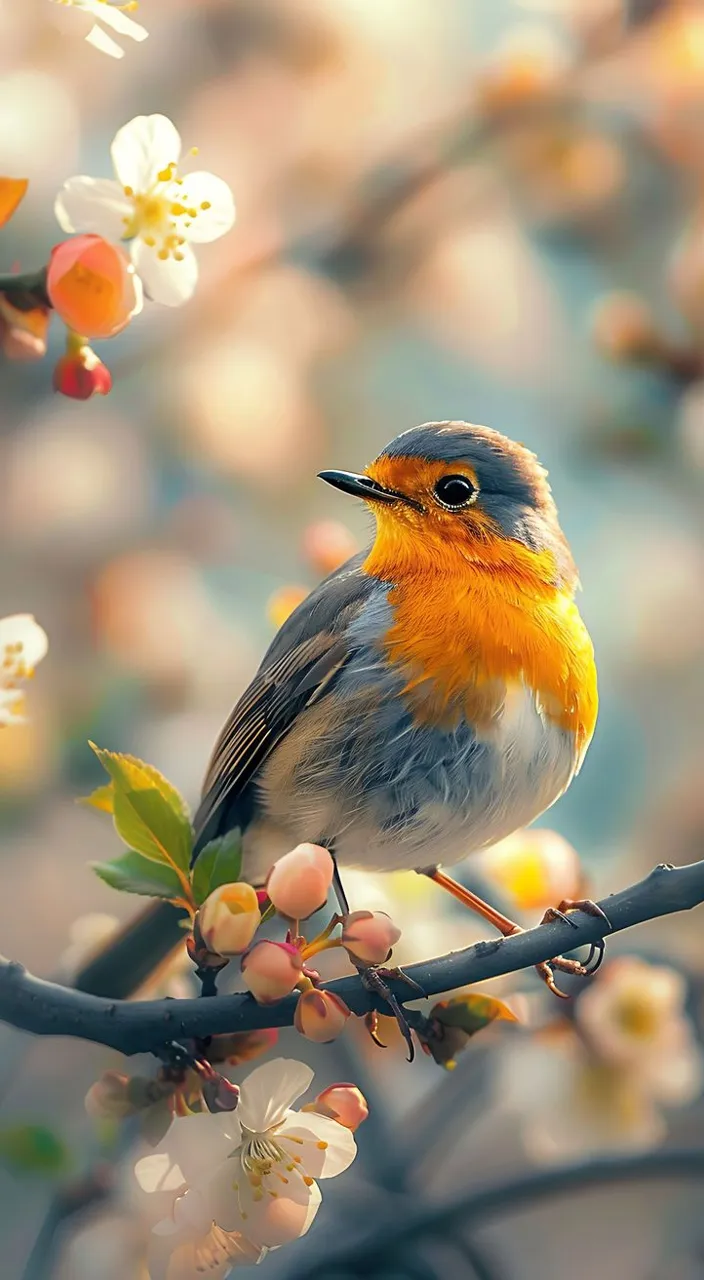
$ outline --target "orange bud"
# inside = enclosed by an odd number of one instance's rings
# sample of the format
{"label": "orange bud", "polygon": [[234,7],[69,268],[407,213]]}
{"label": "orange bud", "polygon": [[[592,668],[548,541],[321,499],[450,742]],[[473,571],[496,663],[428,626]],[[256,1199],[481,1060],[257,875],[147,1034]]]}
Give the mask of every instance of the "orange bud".
{"label": "orange bud", "polygon": [[359,1087],[350,1083],[336,1083],[323,1090],[316,1098],[313,1103],[307,1104],[301,1110],[311,1111],[335,1120],[335,1121],[354,1132],[368,1116],[369,1110],[367,1102]]}
{"label": "orange bud", "polygon": [[266,891],[271,902],[279,913],[293,920],[304,919],[325,904],[334,873],[334,864],[328,849],[308,843],[302,843],[276,861],[266,881]]}
{"label": "orange bud", "polygon": [[132,265],[123,250],[94,234],[83,234],[62,242],[52,249],[47,269],[46,290],[53,307],[69,328],[89,338],[104,338],[113,336],[125,327],[134,313],[141,308],[141,294]]}
{"label": "orange bud", "polygon": [[326,575],[333,572],[357,551],[357,544],[350,530],[340,522],[331,520],[314,522],[305,530],[303,538],[303,554],[317,572]]}
{"label": "orange bud", "polygon": [[653,314],[647,303],[636,294],[624,292],[615,292],[602,297],[593,308],[591,318],[592,335],[597,346],[603,354],[616,361],[626,359],[645,359],[656,354],[658,346],[658,334]]}
{"label": "orange bud", "polygon": [[245,986],[260,1004],[274,1003],[290,994],[300,979],[303,967],[303,961],[300,951],[291,944],[265,940],[256,943],[242,956],[241,967]]}
{"label": "orange bud", "polygon": [[211,893],[200,908],[198,915],[198,929],[208,951],[223,956],[232,956],[242,954],[250,944],[261,921],[261,916],[256,891],[248,884],[240,882],[222,885]]}
{"label": "orange bud", "polygon": [[4,226],[11,218],[25,195],[28,187],[28,179],[16,179],[5,177],[0,177],[0,227]]}
{"label": "orange bud", "polygon": [[56,364],[53,377],[53,386],[56,391],[68,397],[83,400],[91,398],[94,394],[107,395],[112,388],[112,378],[110,372],[93,350],[74,335],[69,335],[67,343],[67,352]]}
{"label": "orange bud", "polygon": [[388,959],[391,949],[401,936],[401,932],[393,923],[386,912],[357,911],[350,914],[344,919],[341,939],[343,945],[354,960],[367,964],[382,964]]}
{"label": "orange bud", "polygon": [[337,1038],[344,1028],[347,1020],[350,1016],[350,1010],[342,1000],[329,990],[312,988],[301,993],[297,1003],[294,1018],[294,1024],[297,1030],[308,1039],[318,1043],[327,1043]]}

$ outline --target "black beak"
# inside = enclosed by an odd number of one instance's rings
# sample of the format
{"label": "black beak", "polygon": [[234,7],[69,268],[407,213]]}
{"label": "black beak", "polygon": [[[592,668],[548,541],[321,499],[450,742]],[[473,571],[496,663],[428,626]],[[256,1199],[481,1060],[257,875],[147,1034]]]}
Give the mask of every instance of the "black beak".
{"label": "black beak", "polygon": [[329,470],[319,473],[319,478],[340,490],[353,496],[361,498],[369,502],[378,502],[384,504],[393,504],[401,502],[422,510],[418,503],[398,491],[386,488],[374,480],[364,475],[337,470]]}

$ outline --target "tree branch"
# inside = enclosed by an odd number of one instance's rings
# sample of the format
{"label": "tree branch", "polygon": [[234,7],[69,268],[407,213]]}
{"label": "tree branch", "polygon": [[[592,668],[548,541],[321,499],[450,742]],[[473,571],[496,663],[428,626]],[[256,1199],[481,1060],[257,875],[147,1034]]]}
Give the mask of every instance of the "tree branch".
{"label": "tree branch", "polygon": [[[223,995],[213,999],[156,1000],[132,1003],[99,998],[32,977],[21,964],[0,958],[0,1020],[36,1035],[75,1037],[102,1044],[128,1055],[144,1052],[158,1053],[165,1045],[220,1034],[291,1025],[297,999],[292,996],[274,1005],[259,1006],[249,994]],[[561,953],[606,937],[610,931],[604,920],[579,913],[572,916],[576,927],[559,920],[511,937],[477,943],[468,949],[410,966],[406,971],[430,996],[532,966]],[[662,864],[640,882],[600,902],[615,933],[654,918],[695,907],[704,901],[704,861],[678,868]],[[375,1005],[375,998],[366,991],[356,975],[325,984],[361,1016]],[[390,983],[400,1003],[417,1000],[405,983]]]}

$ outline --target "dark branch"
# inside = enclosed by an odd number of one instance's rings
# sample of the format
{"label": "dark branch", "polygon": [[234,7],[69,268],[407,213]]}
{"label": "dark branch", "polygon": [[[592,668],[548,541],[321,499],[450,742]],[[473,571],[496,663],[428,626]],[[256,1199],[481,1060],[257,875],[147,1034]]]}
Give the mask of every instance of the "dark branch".
{"label": "dark branch", "polygon": [[[0,959],[0,1020],[33,1034],[76,1037],[102,1044],[128,1055],[161,1050],[165,1044],[204,1038],[213,1035],[292,1024],[296,998],[290,997],[273,1006],[260,1006],[247,994],[224,995],[213,999],[160,1000],[132,1003],[96,997],[32,977],[18,962]],[[463,951],[410,966],[406,972],[431,996],[507,973],[523,970],[563,952],[596,941],[609,933],[604,920],[581,914],[572,916],[577,928],[559,920],[508,938],[481,942]],[[615,933],[659,916],[693,908],[704,901],[704,861],[679,868],[660,865],[644,880],[600,902]],[[356,975],[326,984],[357,1014],[364,1014],[375,1002]],[[403,982],[391,983],[400,1004],[416,999]]]}

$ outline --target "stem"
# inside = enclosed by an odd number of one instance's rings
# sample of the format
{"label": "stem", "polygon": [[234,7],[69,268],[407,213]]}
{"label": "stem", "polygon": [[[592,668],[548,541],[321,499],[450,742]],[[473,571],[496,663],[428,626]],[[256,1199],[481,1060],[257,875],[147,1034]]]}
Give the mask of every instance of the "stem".
{"label": "stem", "polygon": [[[76,1037],[108,1046],[127,1055],[158,1051],[166,1042],[202,1039],[214,1035],[293,1024],[297,997],[288,997],[274,1005],[258,1005],[250,995],[225,995],[213,1000],[194,999],[129,1002],[99,998],[33,977],[19,963],[0,958],[0,1020],[36,1035]],[[529,968],[565,951],[593,942],[610,933],[605,920],[575,912],[568,923],[558,920],[510,937],[483,942],[458,952],[410,966],[407,973],[429,996],[508,973]],[[697,906],[704,901],[704,861],[678,868],[661,865],[642,881],[600,902],[615,933],[647,920]],[[359,1016],[380,1005],[377,997],[367,992],[356,975],[326,983],[326,988],[342,999]],[[403,981],[389,979],[389,985],[399,1003],[418,1000]]]}
{"label": "stem", "polygon": [[36,271],[21,273],[0,273],[0,293],[6,295],[13,306],[21,310],[31,310],[39,306],[50,307],[52,305],[46,292],[46,266]]}

